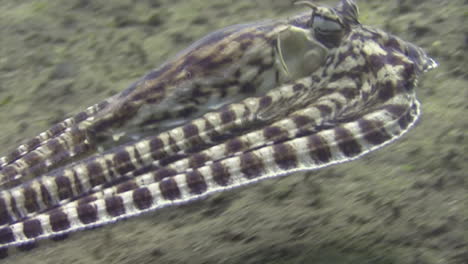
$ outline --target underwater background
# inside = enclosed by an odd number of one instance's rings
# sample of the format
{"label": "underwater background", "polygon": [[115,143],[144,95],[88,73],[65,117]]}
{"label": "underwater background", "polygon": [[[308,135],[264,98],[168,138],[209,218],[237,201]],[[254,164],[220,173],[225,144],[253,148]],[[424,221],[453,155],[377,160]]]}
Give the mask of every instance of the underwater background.
{"label": "underwater background", "polygon": [[[438,68],[424,75],[417,89],[423,113],[418,125],[398,141],[359,160],[304,174],[297,174],[270,180],[213,196],[184,206],[172,207],[93,230],[75,233],[62,242],[45,241],[32,251],[18,252],[0,262],[20,264],[27,263],[193,263],[254,263],[283,264],[295,263],[340,264],[349,263],[468,264],[468,22],[468,2],[464,0],[359,0],[361,23],[381,28],[422,47],[440,64]],[[305,8],[293,6],[291,0],[204,0],[121,0],[103,1],[81,0],[0,0],[0,154],[4,154],[24,141],[68,116],[120,91],[182,49],[213,30],[237,23],[284,17],[301,12]],[[338,1],[315,1],[333,5]]]}

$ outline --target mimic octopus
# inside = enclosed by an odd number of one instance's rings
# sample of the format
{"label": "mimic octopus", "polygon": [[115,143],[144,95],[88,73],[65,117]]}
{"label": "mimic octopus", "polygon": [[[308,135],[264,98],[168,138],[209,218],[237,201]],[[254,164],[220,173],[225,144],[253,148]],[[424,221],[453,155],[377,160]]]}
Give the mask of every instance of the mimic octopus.
{"label": "mimic octopus", "polygon": [[358,21],[358,7],[353,0],[341,0],[334,8],[303,1],[297,2],[309,10],[293,17],[231,26],[212,33],[193,44],[119,93],[53,126],[0,159],[0,249],[29,245],[40,239],[57,237],[68,233],[110,223],[167,206],[184,203],[236,187],[300,171],[313,170],[356,159],[397,139],[414,125],[420,114],[420,106],[415,94],[418,76],[438,65],[421,48],[381,30],[363,25]]}

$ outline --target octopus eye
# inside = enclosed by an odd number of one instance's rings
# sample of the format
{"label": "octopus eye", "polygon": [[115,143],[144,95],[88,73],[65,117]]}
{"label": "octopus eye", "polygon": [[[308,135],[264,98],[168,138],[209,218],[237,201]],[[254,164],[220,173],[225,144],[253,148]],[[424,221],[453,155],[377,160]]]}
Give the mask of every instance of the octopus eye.
{"label": "octopus eye", "polygon": [[328,48],[331,48],[339,46],[343,35],[344,29],[342,25],[336,21],[329,19],[319,15],[315,15],[312,21],[312,27],[314,31],[316,39]]}
{"label": "octopus eye", "polygon": [[324,33],[332,33],[341,32],[343,28],[342,27],[338,22],[334,21],[331,20],[318,15],[316,15],[313,20],[313,24],[314,30]]}

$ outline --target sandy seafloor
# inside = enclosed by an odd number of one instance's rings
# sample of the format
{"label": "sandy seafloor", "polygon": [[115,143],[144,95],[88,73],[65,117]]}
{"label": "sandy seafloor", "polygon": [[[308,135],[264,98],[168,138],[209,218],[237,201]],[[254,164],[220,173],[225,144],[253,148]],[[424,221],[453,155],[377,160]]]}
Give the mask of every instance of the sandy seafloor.
{"label": "sandy seafloor", "polygon": [[[42,243],[37,249],[15,253],[0,263],[161,263],[320,263],[366,263],[457,264],[468,263],[468,76],[467,72],[468,26],[468,3],[464,0],[360,0],[361,21],[390,31],[423,47],[440,63],[440,67],[422,77],[417,93],[423,107],[423,115],[417,127],[398,141],[359,160],[306,174],[299,174],[266,181],[224,193],[183,206],[169,208],[94,230],[76,233],[64,241]],[[288,0],[229,1],[165,0],[132,1],[128,0],[97,1],[85,0],[0,0],[0,145],[2,154],[56,122],[127,87],[133,81],[197,39],[217,28],[248,21],[287,16],[301,10]]]}

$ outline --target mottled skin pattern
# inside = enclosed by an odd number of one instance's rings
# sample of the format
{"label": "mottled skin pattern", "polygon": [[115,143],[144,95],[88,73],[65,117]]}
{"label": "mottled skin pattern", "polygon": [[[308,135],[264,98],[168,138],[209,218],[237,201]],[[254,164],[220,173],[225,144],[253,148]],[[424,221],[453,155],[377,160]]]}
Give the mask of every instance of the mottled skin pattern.
{"label": "mottled skin pattern", "polygon": [[[343,0],[334,9],[306,3],[313,10],[287,20],[277,20],[234,26],[211,34],[193,45],[119,94],[59,124],[35,138],[0,160],[0,178],[4,186],[0,196],[0,248],[5,249],[11,246],[29,244],[37,240],[109,223],[170,205],[183,203],[220,191],[301,170],[312,170],[358,158],[395,140],[413,126],[421,112],[414,91],[419,74],[437,66],[421,49],[385,32],[361,25],[358,21],[358,9],[353,1]],[[106,134],[121,134],[134,128],[168,120],[175,127],[137,141],[127,143],[103,153],[94,153],[115,138]],[[304,58],[310,52],[323,53],[323,57],[313,61],[316,65],[300,72],[289,66],[300,60],[288,58],[288,47],[283,46],[285,33],[305,40]],[[38,176],[28,182],[23,179]],[[167,108],[173,109],[175,113],[169,113]],[[161,128],[156,125],[153,132]]]}

